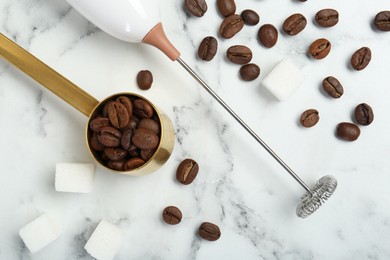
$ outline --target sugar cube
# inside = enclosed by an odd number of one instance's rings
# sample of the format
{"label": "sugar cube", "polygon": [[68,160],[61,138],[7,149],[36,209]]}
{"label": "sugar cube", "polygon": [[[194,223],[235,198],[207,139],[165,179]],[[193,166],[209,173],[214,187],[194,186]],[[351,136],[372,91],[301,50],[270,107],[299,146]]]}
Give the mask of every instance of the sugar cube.
{"label": "sugar cube", "polygon": [[122,231],[114,225],[109,222],[103,219],[98,225],[94,231],[84,247],[89,254],[93,257],[99,260],[109,260],[113,259],[116,254],[119,250],[122,243],[123,237]]}
{"label": "sugar cube", "polygon": [[93,164],[85,163],[57,163],[56,166],[55,183],[55,187],[56,191],[63,192],[69,192],[88,193],[92,191],[94,177],[95,175],[95,167]]}
{"label": "sugar cube", "polygon": [[60,222],[55,216],[47,214],[42,215],[20,229],[19,234],[20,236],[31,253],[35,253],[55,240],[60,236],[63,230]]}
{"label": "sugar cube", "polygon": [[278,100],[286,100],[302,83],[304,79],[304,76],[302,72],[292,61],[288,59],[284,59],[276,65],[272,71],[265,77],[262,83],[264,87],[268,89]]}

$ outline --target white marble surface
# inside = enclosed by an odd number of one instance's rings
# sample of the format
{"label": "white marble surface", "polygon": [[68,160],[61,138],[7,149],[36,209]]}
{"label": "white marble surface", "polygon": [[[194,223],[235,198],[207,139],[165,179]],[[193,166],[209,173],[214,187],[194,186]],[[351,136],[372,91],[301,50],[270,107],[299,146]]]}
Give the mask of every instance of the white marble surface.
{"label": "white marble surface", "polygon": [[[390,140],[389,136],[390,64],[390,32],[377,32],[371,25],[373,17],[381,10],[390,10],[389,0],[364,1],[310,0],[304,3],[292,0],[280,1],[250,0],[236,1],[238,11],[251,7],[261,14],[259,26],[245,28],[231,40],[219,40],[219,51],[214,60],[207,63],[196,58],[196,50],[201,39],[208,35],[216,36],[221,19],[216,11],[214,1],[209,1],[209,10],[203,18],[190,17],[183,11],[183,0],[160,1],[163,22],[168,36],[182,53],[182,58],[194,67],[249,125],[311,186],[323,175],[331,174],[338,178],[339,186],[333,197],[315,214],[304,220],[295,217],[295,207],[304,191],[176,62],[172,62],[152,47],[121,42],[105,34],[84,19],[63,0],[1,0],[0,5],[0,31],[100,100],[115,92],[130,91],[147,96],[167,113],[174,123],[177,141],[171,159],[158,172],[144,177],[131,177],[112,174],[98,167],[93,190],[90,194],[57,193],[54,188],[54,171],[56,162],[93,162],[85,145],[84,129],[87,118],[4,61],[0,61],[0,109],[1,121],[0,144],[0,259],[92,259],[83,248],[90,235],[102,218],[117,225],[125,234],[125,240],[115,259],[390,259],[390,221]],[[56,241],[34,255],[30,254],[17,233],[20,228],[45,212],[63,215],[65,233]],[[303,68],[305,82],[287,101],[279,102],[261,86],[261,81],[277,62],[287,56]],[[281,34],[275,48],[266,49],[259,45],[256,36],[260,24],[271,23],[280,28],[285,18],[298,11],[308,17],[308,25],[302,33],[294,37]],[[349,143],[337,139],[334,134],[336,125],[342,121],[350,121],[354,107],[361,102],[369,103],[375,111],[375,120],[370,126],[361,127],[362,133],[357,142]],[[253,82],[242,82],[238,76],[238,66],[227,62],[224,53],[233,44],[246,44],[255,52],[253,61],[261,67],[261,76]],[[200,164],[200,173],[192,185],[184,186],[175,181],[175,170],[179,162],[186,157],[194,158]],[[311,42],[320,37],[328,38],[333,45],[330,55],[322,61],[310,60],[305,53]],[[335,75],[344,84],[345,94],[339,101],[328,98],[320,90],[320,82],[328,75]],[[325,7],[332,7],[340,11],[340,22],[335,27],[324,29],[314,25],[313,18],[316,12]],[[347,67],[352,53],[362,46],[371,47],[373,59],[367,68],[359,73]],[[202,241],[196,234],[197,228],[204,220],[220,225],[222,236],[217,242]],[[165,225],[160,218],[163,207],[176,204],[185,215],[181,224],[174,226]],[[309,130],[298,125],[298,117],[306,108],[318,108],[321,118],[319,124]],[[142,91],[136,87],[135,76],[140,69],[152,70],[155,80],[152,90]]]}

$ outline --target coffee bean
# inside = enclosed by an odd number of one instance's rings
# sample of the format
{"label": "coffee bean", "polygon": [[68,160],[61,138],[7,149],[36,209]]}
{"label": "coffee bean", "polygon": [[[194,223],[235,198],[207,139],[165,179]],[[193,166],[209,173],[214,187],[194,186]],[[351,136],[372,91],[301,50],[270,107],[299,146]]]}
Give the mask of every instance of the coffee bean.
{"label": "coffee bean", "polygon": [[222,16],[227,17],[234,14],[236,10],[235,0],[217,0],[217,6],[218,10]]}
{"label": "coffee bean", "polygon": [[108,117],[112,125],[117,128],[122,128],[128,125],[130,118],[128,111],[124,105],[118,102],[112,102],[108,107]]}
{"label": "coffee bean", "polygon": [[116,102],[118,102],[125,106],[126,110],[127,110],[130,117],[132,116],[133,106],[131,101],[130,98],[129,98],[125,96],[119,96],[116,100]]}
{"label": "coffee bean", "polygon": [[177,207],[173,206],[169,206],[164,209],[162,215],[163,219],[166,223],[171,225],[175,225],[181,222],[182,218],[182,214],[180,210]]}
{"label": "coffee bean", "polygon": [[341,139],[347,141],[353,141],[357,140],[360,134],[360,130],[358,126],[352,123],[344,122],[337,124],[336,132],[336,136]]}
{"label": "coffee bean", "polygon": [[241,16],[236,14],[234,14],[225,18],[222,23],[219,31],[222,38],[229,39],[233,37],[236,34],[243,28],[244,24],[244,22]]}
{"label": "coffee bean", "polygon": [[100,143],[98,139],[98,135],[97,133],[93,133],[93,134],[90,141],[90,145],[93,150],[98,151],[103,151],[105,147],[104,145]]}
{"label": "coffee bean", "polygon": [[213,37],[211,36],[207,36],[209,37],[205,37],[200,44],[198,50],[198,57],[203,60],[208,61],[212,60],[216,54],[218,48],[218,44],[217,40]]}
{"label": "coffee bean", "polygon": [[120,142],[121,146],[126,150],[128,150],[132,144],[131,140],[133,132],[133,129],[128,129],[122,133],[122,136]]}
{"label": "coffee bean", "polygon": [[141,99],[138,99],[133,102],[133,113],[139,118],[150,118],[153,116],[154,110],[152,106],[147,102],[146,101]]}
{"label": "coffee bean", "polygon": [[307,21],[305,17],[301,14],[299,13],[297,13],[290,16],[285,20],[283,24],[283,31],[289,35],[295,35],[299,33],[306,27],[307,23]]}
{"label": "coffee bean", "polygon": [[241,16],[243,20],[246,25],[257,25],[259,23],[260,19],[258,13],[253,10],[249,9],[245,9],[241,14]]}
{"label": "coffee bean", "polygon": [[111,100],[107,102],[106,103],[103,108],[102,111],[102,117],[106,117],[107,119],[108,115],[108,107],[111,106],[109,105],[115,101]]}
{"label": "coffee bean", "polygon": [[390,31],[390,11],[381,11],[376,15],[374,20],[374,24],[377,29],[381,31]]}
{"label": "coffee bean", "polygon": [[193,182],[197,175],[199,170],[199,166],[198,166],[197,162],[191,159],[184,159],[179,165],[176,172],[176,180],[185,185],[187,185]]}
{"label": "coffee bean", "polygon": [[132,144],[131,144],[129,148],[127,150],[130,156],[133,157],[139,157],[140,155],[140,149],[136,146]]}
{"label": "coffee bean", "polygon": [[106,165],[107,165],[108,168],[113,169],[119,171],[123,171],[125,162],[125,160],[122,160],[118,161],[108,161]]}
{"label": "coffee bean", "polygon": [[221,232],[218,226],[212,223],[206,222],[205,222],[201,224],[199,228],[199,236],[204,239],[210,241],[215,241],[219,239],[221,235]]}
{"label": "coffee bean", "polygon": [[352,55],[351,59],[351,63],[352,67],[356,70],[362,70],[370,63],[371,59],[371,50],[367,47],[363,47],[359,49]]}
{"label": "coffee bean", "polygon": [[136,77],[138,87],[143,90],[147,90],[151,88],[153,81],[153,77],[152,73],[148,70],[141,70],[137,75],[137,79]]}
{"label": "coffee bean", "polygon": [[208,8],[205,0],[185,0],[185,5],[189,12],[195,16],[200,17],[201,17],[206,13]]}
{"label": "coffee bean", "polygon": [[322,83],[322,86],[325,92],[330,96],[334,98],[340,98],[343,94],[344,93],[343,88],[341,84],[335,77],[331,76],[325,78]]}
{"label": "coffee bean", "polygon": [[358,123],[362,125],[366,126],[371,124],[374,118],[373,110],[372,109],[369,105],[365,103],[360,103],[355,109],[355,118]]}
{"label": "coffee bean", "polygon": [[258,32],[258,38],[259,40],[265,47],[270,48],[274,46],[277,42],[278,38],[278,32],[276,28],[272,25],[270,24],[266,24],[262,26],[261,26]]}
{"label": "coffee bean", "polygon": [[130,159],[124,164],[123,168],[125,171],[129,171],[137,168],[141,166],[146,162],[140,158],[136,157]]}
{"label": "coffee bean", "polygon": [[251,61],[252,57],[252,52],[248,47],[241,45],[235,45],[230,47],[229,47],[227,51],[227,59],[236,64],[245,64]]}
{"label": "coffee bean", "polygon": [[108,118],[102,117],[98,117],[91,121],[89,126],[92,131],[98,133],[102,127],[106,126],[110,126],[110,120]]}
{"label": "coffee bean", "polygon": [[121,148],[116,148],[108,147],[104,149],[104,153],[105,153],[109,160],[116,161],[117,161],[121,160],[125,158],[127,154],[127,151]]}
{"label": "coffee bean", "polygon": [[309,109],[305,111],[301,114],[300,121],[301,125],[308,128],[313,126],[317,124],[319,120],[319,112],[315,109]]}
{"label": "coffee bean", "polygon": [[260,69],[258,65],[251,63],[252,64],[248,64],[244,65],[241,67],[239,72],[242,80],[246,81],[250,81],[254,80],[258,77],[260,73]]}
{"label": "coffee bean", "polygon": [[141,149],[153,149],[157,147],[159,143],[159,138],[157,134],[150,130],[142,128],[139,128],[134,131],[132,138],[132,143],[136,146]]}
{"label": "coffee bean", "polygon": [[322,59],[326,57],[329,53],[331,49],[331,44],[327,39],[321,38],[316,40],[310,45],[309,49],[309,53],[312,58],[318,59]]}
{"label": "coffee bean", "polygon": [[140,154],[141,158],[145,161],[148,161],[154,154],[156,150],[157,149],[142,149],[139,154]]}
{"label": "coffee bean", "polygon": [[147,129],[152,131],[158,135],[160,132],[160,125],[153,120],[148,118],[144,118],[138,123],[137,128],[142,128]]}
{"label": "coffee bean", "polygon": [[109,126],[105,126],[104,128],[103,126],[98,134],[98,139],[101,144],[107,147],[115,147],[119,146],[121,138],[121,132],[117,129],[113,127]]}
{"label": "coffee bean", "polygon": [[315,20],[317,23],[319,25],[323,27],[331,27],[337,24],[339,20],[339,14],[336,10],[332,9],[323,9],[319,11],[318,11],[315,16]]}

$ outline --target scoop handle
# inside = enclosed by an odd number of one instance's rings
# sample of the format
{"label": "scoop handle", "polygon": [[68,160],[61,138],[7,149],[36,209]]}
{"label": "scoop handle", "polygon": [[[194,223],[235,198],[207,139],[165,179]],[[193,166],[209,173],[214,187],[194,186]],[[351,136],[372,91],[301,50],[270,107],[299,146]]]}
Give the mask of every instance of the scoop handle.
{"label": "scoop handle", "polygon": [[1,33],[0,34],[0,56],[9,62],[59,97],[88,117],[99,102],[93,97],[73,83],[28,52]]}

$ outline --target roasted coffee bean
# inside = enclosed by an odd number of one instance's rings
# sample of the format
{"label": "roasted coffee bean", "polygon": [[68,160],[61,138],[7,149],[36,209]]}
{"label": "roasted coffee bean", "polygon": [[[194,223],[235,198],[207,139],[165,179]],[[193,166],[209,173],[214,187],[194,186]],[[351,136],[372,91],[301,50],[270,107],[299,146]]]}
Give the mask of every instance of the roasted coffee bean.
{"label": "roasted coffee bean", "polygon": [[130,118],[129,114],[125,106],[122,104],[118,102],[112,102],[108,107],[108,117],[112,125],[117,128],[122,128],[128,125]]}
{"label": "roasted coffee bean", "polygon": [[125,96],[121,96],[117,98],[116,101],[117,102],[122,103],[120,104],[124,105],[127,110],[130,117],[132,116],[133,106],[131,101],[130,98],[129,98]]}
{"label": "roasted coffee bean", "polygon": [[173,225],[175,225],[181,222],[182,218],[182,214],[180,210],[177,207],[173,206],[169,206],[164,209],[162,215],[163,220],[168,224]]}
{"label": "roasted coffee bean", "polygon": [[248,47],[241,45],[235,45],[230,47],[229,47],[227,51],[227,59],[236,64],[244,64],[249,63],[252,59],[252,52]]}
{"label": "roasted coffee bean", "polygon": [[261,26],[258,32],[258,38],[259,40],[265,47],[270,48],[274,46],[277,42],[278,38],[278,32],[276,28],[272,25],[270,24],[266,24],[262,26]]}
{"label": "roasted coffee bean", "polygon": [[90,141],[90,146],[91,146],[93,150],[98,151],[103,151],[105,147],[103,144],[102,145],[98,139],[98,135],[97,133],[93,133],[93,134]]}
{"label": "roasted coffee bean", "polygon": [[108,118],[102,117],[98,117],[91,121],[89,126],[92,131],[98,133],[102,127],[106,126],[110,126],[110,120]]}
{"label": "roasted coffee bean", "polygon": [[176,179],[181,183],[187,185],[193,182],[197,175],[199,170],[199,166],[198,166],[197,162],[191,159],[184,159],[179,165],[176,172]]}
{"label": "roasted coffee bean", "polygon": [[134,131],[132,138],[132,143],[136,146],[141,149],[153,149],[157,147],[159,143],[159,138],[157,134],[150,130],[142,128],[139,128]]}
{"label": "roasted coffee bean", "polygon": [[258,65],[251,63],[252,64],[248,64],[244,65],[241,67],[239,72],[242,80],[247,81],[251,81],[256,79],[260,74],[260,69]]}
{"label": "roasted coffee bean", "polygon": [[323,80],[322,85],[323,88],[326,93],[330,96],[334,98],[339,98],[343,95],[344,91],[342,85],[336,78],[332,76],[329,76]]}
{"label": "roasted coffee bean", "polygon": [[102,110],[102,117],[104,117],[108,118],[108,107],[111,106],[109,105],[115,101],[110,100],[110,101],[107,102],[104,106]]}
{"label": "roasted coffee bean", "polygon": [[358,123],[362,125],[366,126],[371,124],[374,118],[374,114],[372,109],[369,105],[365,103],[360,103],[355,109],[355,118]]}
{"label": "roasted coffee bean", "polygon": [[284,21],[283,25],[283,29],[286,34],[291,35],[295,35],[299,33],[306,27],[307,23],[307,21],[305,17],[301,14],[299,13],[297,13],[290,16]]}
{"label": "roasted coffee bean", "polygon": [[331,49],[331,44],[327,39],[321,38],[316,40],[310,45],[309,49],[309,53],[312,58],[318,59],[322,59],[326,57],[329,53]]}
{"label": "roasted coffee bean", "polygon": [[257,25],[259,23],[260,19],[258,13],[253,10],[249,9],[245,9],[241,14],[241,16],[243,20],[246,25]]}
{"label": "roasted coffee bean", "polygon": [[376,15],[374,20],[374,24],[377,29],[381,31],[390,31],[390,11],[381,11]]}
{"label": "roasted coffee bean", "polygon": [[336,136],[341,139],[347,141],[353,141],[357,140],[360,134],[360,130],[358,126],[352,123],[344,122],[337,124],[336,132]]}
{"label": "roasted coffee bean", "polygon": [[147,161],[153,156],[156,151],[156,149],[142,149],[140,152],[140,154],[141,158],[145,161]]}
{"label": "roasted coffee bean", "polygon": [[367,47],[362,47],[353,54],[351,58],[351,63],[352,67],[356,70],[362,70],[370,63],[371,59],[371,50]]}
{"label": "roasted coffee bean", "polygon": [[108,147],[104,149],[104,152],[109,159],[110,160],[114,161],[118,161],[124,159],[126,157],[127,153],[127,151],[121,148],[116,148]]}
{"label": "roasted coffee bean", "polygon": [[209,37],[205,37],[200,44],[198,50],[198,57],[203,60],[208,61],[212,60],[216,54],[218,48],[218,44],[217,40],[213,37],[211,36],[207,36]]}
{"label": "roasted coffee bean", "polygon": [[315,109],[309,109],[305,111],[301,114],[300,121],[301,125],[308,128],[313,126],[317,124],[319,120],[319,112]]}
{"label": "roasted coffee bean", "polygon": [[118,147],[120,143],[121,137],[122,136],[121,132],[117,129],[113,127],[109,126],[105,126],[104,128],[103,126],[98,134],[98,139],[101,144],[107,147]]}
{"label": "roasted coffee bean", "polygon": [[130,156],[133,157],[139,157],[140,155],[140,149],[136,146],[132,144],[127,150]]}
{"label": "roasted coffee bean", "polygon": [[121,160],[119,161],[107,161],[107,167],[111,169],[119,171],[123,171],[124,166],[125,162],[125,160]]}
{"label": "roasted coffee bean", "polygon": [[231,15],[235,14],[236,10],[236,5],[234,0],[217,0],[217,6],[218,10],[222,16],[227,17]]}
{"label": "roasted coffee bean", "polygon": [[205,0],[185,0],[185,5],[189,12],[195,16],[200,17],[201,17],[206,13],[208,8]]}
{"label": "roasted coffee bean", "polygon": [[241,16],[236,14],[228,16],[224,19],[220,27],[220,31],[219,31],[222,38],[229,39],[233,37],[236,34],[243,28],[244,24],[244,22]]}
{"label": "roasted coffee bean", "polygon": [[141,119],[142,118],[151,118],[153,115],[154,111],[153,107],[149,103],[144,100],[140,99],[136,99],[133,103],[133,112],[135,115],[136,116]]}
{"label": "roasted coffee bean", "polygon": [[301,2],[306,2],[308,0],[298,0]]}
{"label": "roasted coffee bean", "polygon": [[210,241],[215,241],[219,239],[221,235],[221,232],[218,226],[212,223],[206,222],[205,222],[201,224],[199,228],[199,236],[204,239]]}
{"label": "roasted coffee bean", "polygon": [[126,162],[123,167],[124,170],[127,171],[135,169],[141,166],[146,162],[140,158],[136,157],[135,157],[133,158],[132,158],[127,161]]}
{"label": "roasted coffee bean", "polygon": [[103,152],[101,152],[100,155],[101,162],[102,161],[106,163],[108,160],[109,162],[109,159],[105,153]]}
{"label": "roasted coffee bean", "polygon": [[142,128],[147,129],[152,131],[158,135],[160,132],[160,125],[153,120],[148,118],[144,118],[138,123],[137,128]]}
{"label": "roasted coffee bean", "polygon": [[153,81],[153,77],[152,73],[148,70],[141,70],[137,75],[137,79],[136,77],[138,87],[143,90],[147,90],[151,88]]}
{"label": "roasted coffee bean", "polygon": [[120,143],[123,149],[128,150],[132,144],[131,140],[132,136],[134,130],[130,129],[128,129],[122,133],[122,135]]}
{"label": "roasted coffee bean", "polygon": [[337,24],[339,20],[339,14],[336,10],[332,9],[323,9],[319,11],[318,11],[315,16],[315,20],[317,23],[319,25],[323,27],[331,27]]}

